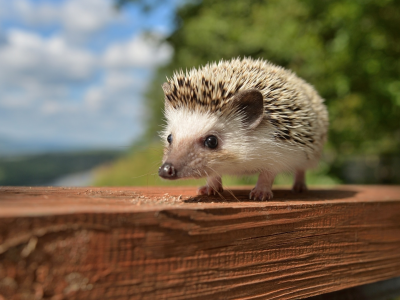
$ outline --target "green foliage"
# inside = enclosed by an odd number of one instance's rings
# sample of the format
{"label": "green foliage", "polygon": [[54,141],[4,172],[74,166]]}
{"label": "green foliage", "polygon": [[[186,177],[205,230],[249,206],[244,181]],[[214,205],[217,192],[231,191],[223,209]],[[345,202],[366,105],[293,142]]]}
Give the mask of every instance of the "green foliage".
{"label": "green foliage", "polygon": [[[391,154],[398,157],[400,148],[400,1],[392,0],[234,0],[226,1],[204,0],[200,1],[186,1],[176,10],[176,28],[166,40],[173,46],[175,52],[171,62],[157,71],[146,95],[148,109],[150,113],[146,135],[149,140],[158,139],[157,134],[163,121],[163,94],[161,88],[166,76],[171,76],[174,70],[187,69],[223,59],[246,56],[265,59],[290,69],[315,86],[327,103],[331,122],[328,142],[323,160],[318,169],[307,176],[310,183],[336,183],[338,176],[344,178],[345,162],[350,156]],[[110,179],[97,183],[130,184],[166,184],[153,175],[145,181],[127,181],[123,178],[148,174],[154,174],[156,169],[146,169],[146,162],[160,161],[162,150],[158,150],[149,158],[150,153],[132,153],[109,170],[108,176],[104,170],[102,177]],[[123,174],[123,164],[131,164],[132,175]],[[277,177],[277,183],[290,183],[288,177]],[[140,0],[119,0],[120,4],[131,2],[148,3]],[[255,182],[253,177],[242,182],[249,184]],[[234,185],[242,181],[231,181]]]}
{"label": "green foliage", "polygon": [[400,49],[400,2],[392,0],[342,0],[332,1],[310,0],[306,1],[294,0],[246,1],[241,0],[223,1],[203,0],[205,1],[187,2],[177,11],[177,28],[167,40],[176,49],[172,60],[168,66],[160,68],[149,91],[148,103],[152,114],[148,129],[148,136],[154,136],[162,120],[163,95],[160,87],[166,76],[170,76],[174,70],[197,67],[208,62],[240,56],[248,56],[266,59],[291,69],[314,85],[325,99],[329,109],[331,120],[329,146],[331,153],[345,155],[360,153],[373,153],[394,152],[400,149]]}

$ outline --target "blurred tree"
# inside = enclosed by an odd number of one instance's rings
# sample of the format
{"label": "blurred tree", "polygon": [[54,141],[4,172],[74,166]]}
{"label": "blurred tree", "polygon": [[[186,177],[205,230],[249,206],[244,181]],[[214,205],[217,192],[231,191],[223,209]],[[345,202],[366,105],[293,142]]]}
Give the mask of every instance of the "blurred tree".
{"label": "blurred tree", "polygon": [[[147,104],[151,113],[148,124],[147,137],[154,138],[163,121],[162,111],[163,105],[163,95],[160,86],[165,80],[165,76],[171,76],[174,70],[197,67],[208,62],[242,56],[267,59],[272,62],[290,69],[312,84],[326,100],[330,115],[330,133],[327,152],[331,162],[348,155],[367,154],[400,153],[400,0],[256,0],[250,1],[238,0],[222,1],[204,0],[202,1],[183,1],[176,11],[175,30],[166,40],[173,46],[175,52],[170,63],[158,70],[147,93]],[[136,2],[151,8],[151,4],[158,1],[132,0],[116,0],[122,5],[128,2]]]}
{"label": "blurred tree", "polygon": [[330,147],[343,154],[392,152],[400,149],[400,1],[388,0],[341,0],[333,1],[309,0],[303,1],[297,0],[245,1],[241,0],[221,1],[186,1],[176,12],[176,29],[167,40],[175,50],[173,58],[169,65],[159,69],[148,92],[148,104],[152,114],[148,129],[148,135],[153,137],[162,119],[163,96],[160,87],[166,76],[170,76],[174,70],[200,66],[208,62],[240,56],[260,57],[291,69],[299,75],[312,83],[326,100],[330,113]]}

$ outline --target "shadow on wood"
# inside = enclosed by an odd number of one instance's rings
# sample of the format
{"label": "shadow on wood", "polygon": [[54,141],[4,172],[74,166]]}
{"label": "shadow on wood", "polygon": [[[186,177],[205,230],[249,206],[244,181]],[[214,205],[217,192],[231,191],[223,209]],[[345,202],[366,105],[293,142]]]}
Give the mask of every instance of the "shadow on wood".
{"label": "shadow on wood", "polygon": [[[284,201],[315,201],[336,200],[352,198],[357,194],[356,190],[325,189],[314,189],[301,193],[292,192],[291,190],[275,189],[273,191],[274,195],[273,202]],[[189,203],[202,202],[269,202],[267,201],[263,201],[249,200],[250,189],[228,189],[219,195],[213,196],[195,196],[185,201]]]}
{"label": "shadow on wood", "polygon": [[307,300],[396,300],[395,297],[400,297],[400,277],[395,278],[384,281],[374,283],[355,287],[317,296],[307,298]]}

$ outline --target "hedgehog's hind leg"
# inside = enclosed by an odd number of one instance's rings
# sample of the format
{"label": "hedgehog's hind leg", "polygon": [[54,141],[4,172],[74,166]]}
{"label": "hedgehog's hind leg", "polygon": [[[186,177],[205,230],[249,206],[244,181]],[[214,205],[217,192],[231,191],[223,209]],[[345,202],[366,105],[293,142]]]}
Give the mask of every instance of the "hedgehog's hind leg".
{"label": "hedgehog's hind leg", "polygon": [[259,200],[263,201],[265,200],[269,200],[273,198],[272,187],[273,182],[276,175],[268,171],[262,171],[259,176],[256,186],[254,187],[250,193],[249,198],[250,200],[254,199],[255,200]]}
{"label": "hedgehog's hind leg", "polygon": [[297,170],[295,174],[295,178],[294,183],[292,189],[293,192],[304,192],[308,190],[306,185],[305,178],[305,171],[303,170]]}
{"label": "hedgehog's hind leg", "polygon": [[207,183],[206,185],[199,188],[198,190],[198,194],[201,195],[206,195],[210,196],[211,195],[215,195],[219,194],[223,192],[222,181],[221,177],[220,176],[216,176],[214,177],[207,177]]}

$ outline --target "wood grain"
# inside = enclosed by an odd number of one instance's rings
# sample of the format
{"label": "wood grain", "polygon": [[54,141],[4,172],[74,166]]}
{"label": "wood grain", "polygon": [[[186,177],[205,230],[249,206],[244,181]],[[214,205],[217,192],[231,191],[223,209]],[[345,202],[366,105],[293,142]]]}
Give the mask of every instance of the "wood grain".
{"label": "wood grain", "polygon": [[300,299],[400,276],[400,186],[339,186],[333,189],[314,189],[305,194],[293,194],[287,190],[274,190],[275,200],[267,202],[247,201],[248,189],[233,189],[218,197],[195,196],[195,188],[104,188],[0,187],[0,299],[106,299]]}

